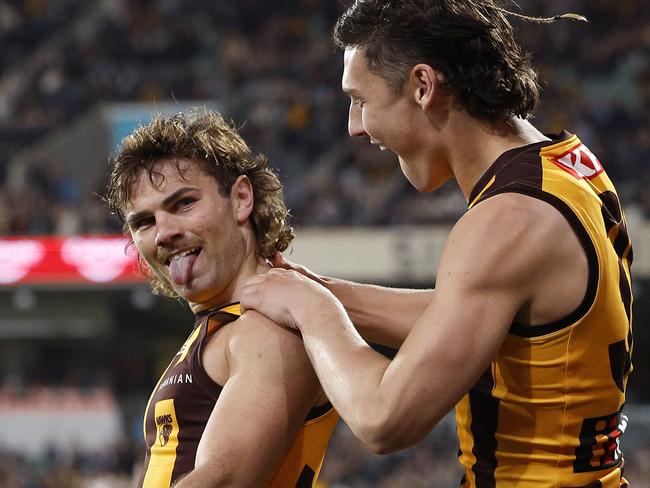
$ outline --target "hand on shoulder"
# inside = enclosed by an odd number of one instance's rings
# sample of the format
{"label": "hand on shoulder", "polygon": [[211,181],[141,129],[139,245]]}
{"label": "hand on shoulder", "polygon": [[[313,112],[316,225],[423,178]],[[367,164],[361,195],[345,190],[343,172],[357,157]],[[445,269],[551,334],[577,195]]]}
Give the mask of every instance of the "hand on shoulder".
{"label": "hand on shoulder", "polygon": [[300,329],[306,324],[302,317],[314,318],[329,310],[343,308],[331,292],[313,280],[296,271],[278,268],[274,268],[264,274],[254,276],[248,280],[242,290],[240,299],[242,306],[245,310],[254,309],[266,316],[276,323],[289,328]]}

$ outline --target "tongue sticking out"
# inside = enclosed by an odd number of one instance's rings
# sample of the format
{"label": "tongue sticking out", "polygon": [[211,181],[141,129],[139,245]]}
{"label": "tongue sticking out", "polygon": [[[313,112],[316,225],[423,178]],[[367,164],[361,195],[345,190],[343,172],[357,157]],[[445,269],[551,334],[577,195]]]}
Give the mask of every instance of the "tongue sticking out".
{"label": "tongue sticking out", "polygon": [[188,255],[172,260],[169,265],[170,276],[173,282],[178,285],[182,285],[188,283],[193,264],[197,258],[197,254],[188,254]]}

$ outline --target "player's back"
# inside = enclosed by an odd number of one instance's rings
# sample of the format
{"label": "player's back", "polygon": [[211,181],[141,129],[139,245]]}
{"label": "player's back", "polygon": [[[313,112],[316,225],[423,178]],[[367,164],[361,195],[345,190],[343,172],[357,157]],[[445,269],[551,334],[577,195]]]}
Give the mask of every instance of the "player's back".
{"label": "player's back", "polygon": [[461,451],[460,459],[465,468],[465,487],[530,487],[599,486],[606,488],[623,486],[622,456],[618,443],[628,421],[622,413],[627,377],[631,370],[630,353],[632,346],[630,265],[632,253],[623,215],[614,189],[595,156],[575,137],[566,133],[556,141],[535,144],[510,151],[501,156],[479,181],[472,194],[470,207],[492,196],[507,192],[515,192],[543,200],[561,212],[574,230],[587,256],[589,275],[586,293],[581,305],[572,313],[553,323],[532,326],[514,323],[490,368],[456,407]]}

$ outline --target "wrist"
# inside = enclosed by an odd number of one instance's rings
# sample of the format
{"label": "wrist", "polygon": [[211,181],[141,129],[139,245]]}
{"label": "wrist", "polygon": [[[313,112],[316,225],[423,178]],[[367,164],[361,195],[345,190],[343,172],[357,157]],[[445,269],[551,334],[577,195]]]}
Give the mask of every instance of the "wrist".
{"label": "wrist", "polygon": [[346,315],[344,308],[334,295],[328,290],[323,287],[319,291],[311,300],[306,301],[295,307],[291,314],[295,326],[304,333],[314,329],[321,330],[326,323],[328,328],[330,324],[338,321],[342,315]]}

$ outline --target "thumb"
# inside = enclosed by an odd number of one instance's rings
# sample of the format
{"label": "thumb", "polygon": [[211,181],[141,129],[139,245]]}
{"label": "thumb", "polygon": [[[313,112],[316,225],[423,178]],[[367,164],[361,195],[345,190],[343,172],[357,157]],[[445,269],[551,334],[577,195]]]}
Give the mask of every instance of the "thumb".
{"label": "thumb", "polygon": [[255,301],[256,295],[250,284],[245,284],[240,294],[239,301],[241,314],[243,315],[246,311],[255,308]]}
{"label": "thumb", "polygon": [[272,264],[274,268],[282,268],[289,269],[290,267],[286,261],[285,261],[284,257],[281,252],[277,251],[276,251],[272,259]]}

